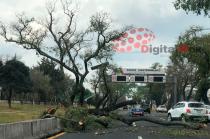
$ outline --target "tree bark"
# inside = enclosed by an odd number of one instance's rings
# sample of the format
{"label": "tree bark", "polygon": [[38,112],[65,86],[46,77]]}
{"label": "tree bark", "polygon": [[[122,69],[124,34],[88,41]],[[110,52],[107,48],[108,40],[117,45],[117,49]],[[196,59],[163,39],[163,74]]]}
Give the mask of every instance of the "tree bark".
{"label": "tree bark", "polygon": [[145,116],[139,117],[126,118],[122,116],[118,115],[120,116],[117,116],[116,120],[119,120],[129,125],[131,125],[133,122],[138,121],[146,121],[151,122],[153,123],[162,125],[167,126],[183,126],[183,127],[197,130],[201,128],[202,128],[201,124],[190,123],[180,122],[170,122],[154,118]]}
{"label": "tree bark", "polygon": [[103,109],[98,110],[96,109],[89,109],[89,113],[97,115],[108,115],[108,113],[117,109],[128,105],[132,105],[137,104],[137,102],[133,100],[128,100],[130,101],[125,101],[112,106],[107,107]]}
{"label": "tree bark", "polygon": [[11,107],[11,105],[12,93],[13,92],[12,89],[9,89],[8,100],[8,104],[10,109]]}
{"label": "tree bark", "polygon": [[79,101],[81,106],[83,106],[84,102],[85,88],[83,86],[83,82],[81,86],[80,84],[79,90],[80,94],[80,100]]}
{"label": "tree bark", "polygon": [[117,109],[128,105],[132,105],[137,104],[137,102],[133,100],[128,100],[130,101],[125,101],[117,104],[115,105],[114,105],[104,108],[104,111],[108,112],[113,111]]}

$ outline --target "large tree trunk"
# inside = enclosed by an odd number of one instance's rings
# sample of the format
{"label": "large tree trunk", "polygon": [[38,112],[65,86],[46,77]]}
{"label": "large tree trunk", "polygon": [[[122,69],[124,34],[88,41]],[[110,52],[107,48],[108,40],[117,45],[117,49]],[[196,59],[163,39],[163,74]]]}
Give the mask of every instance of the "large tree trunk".
{"label": "large tree trunk", "polygon": [[109,106],[103,109],[98,110],[96,109],[89,109],[89,113],[97,115],[108,115],[108,113],[117,109],[128,105],[132,105],[137,104],[137,102],[133,100],[128,100],[130,101],[125,101],[112,106]]}
{"label": "large tree trunk", "polygon": [[133,100],[129,100],[131,101],[126,101],[119,103],[115,105],[109,106],[105,108],[104,107],[104,111],[108,112],[113,111],[117,109],[128,105],[132,105],[137,104],[137,102]]}
{"label": "large tree trunk", "polygon": [[[83,106],[84,103],[84,96],[85,96],[85,88],[83,87],[83,85],[81,85],[79,87],[80,98],[79,98],[80,105]],[[83,83],[82,83],[83,84]]]}
{"label": "large tree trunk", "polygon": [[12,93],[13,92],[12,89],[9,89],[8,100],[8,104],[10,109],[11,107],[11,105]]}
{"label": "large tree trunk", "polygon": [[194,129],[198,130],[199,129],[203,127],[201,126],[203,125],[194,123],[180,122],[170,122],[163,120],[162,120],[155,118],[144,116],[138,117],[126,118],[120,115],[118,115],[117,118],[115,117],[116,120],[119,120],[129,125],[132,125],[133,122],[138,121],[146,121],[151,122],[153,123],[162,125],[167,126],[182,126],[186,128]]}
{"label": "large tree trunk", "polygon": [[191,86],[189,93],[187,97],[187,101],[189,101],[191,99],[193,91],[193,88],[196,86],[192,85]]}

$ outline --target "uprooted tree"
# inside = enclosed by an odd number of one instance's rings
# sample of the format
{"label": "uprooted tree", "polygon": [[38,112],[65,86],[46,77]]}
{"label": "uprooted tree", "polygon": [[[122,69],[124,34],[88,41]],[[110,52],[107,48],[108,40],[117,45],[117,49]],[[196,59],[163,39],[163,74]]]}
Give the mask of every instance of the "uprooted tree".
{"label": "uprooted tree", "polygon": [[[8,42],[15,43],[19,46],[31,50],[35,50],[37,54],[46,57],[59,64],[62,71],[64,68],[72,73],[75,77],[75,83],[73,91],[70,102],[73,103],[76,95],[80,95],[80,104],[83,104],[84,100],[85,90],[83,84],[92,64],[100,64],[100,58],[109,57],[109,53],[112,52],[111,45],[111,41],[118,38],[123,35],[126,29],[118,30],[113,30],[111,25],[111,21],[107,13],[98,13],[94,15],[90,18],[90,22],[86,29],[81,31],[77,30],[77,23],[75,20],[76,15],[76,11],[72,6],[73,4],[66,1],[62,1],[59,3],[51,3],[47,5],[47,15],[44,20],[39,20],[34,17],[30,18],[24,15],[17,15],[17,20],[9,26],[1,24],[1,36]],[[58,8],[59,5],[62,10],[62,15]]]}
{"label": "uprooted tree", "polygon": [[106,114],[121,107],[128,105],[132,105],[138,103],[134,100],[130,101],[127,101],[125,96],[127,96],[132,93],[133,93],[133,90],[136,86],[136,84],[132,83],[115,83],[111,81],[111,73],[118,69],[115,65],[109,64],[104,64],[98,68],[90,81],[94,94],[94,95],[92,98],[88,99],[87,103],[95,106],[95,108],[94,112],[97,114]]}

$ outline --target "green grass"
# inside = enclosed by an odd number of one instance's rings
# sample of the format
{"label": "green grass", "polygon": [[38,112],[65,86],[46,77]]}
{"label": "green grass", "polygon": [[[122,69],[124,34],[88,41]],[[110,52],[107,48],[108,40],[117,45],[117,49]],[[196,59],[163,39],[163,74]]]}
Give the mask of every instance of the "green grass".
{"label": "green grass", "polygon": [[[28,104],[12,104],[12,108],[10,110],[7,103],[0,103],[0,123],[8,123],[22,121],[34,119],[38,119],[43,112],[44,111],[49,107],[53,107],[54,106],[44,105],[40,105],[34,104],[36,105]],[[64,109],[59,109],[56,113],[56,114],[61,115],[65,114],[64,113]],[[55,106],[54,107],[55,109]]]}

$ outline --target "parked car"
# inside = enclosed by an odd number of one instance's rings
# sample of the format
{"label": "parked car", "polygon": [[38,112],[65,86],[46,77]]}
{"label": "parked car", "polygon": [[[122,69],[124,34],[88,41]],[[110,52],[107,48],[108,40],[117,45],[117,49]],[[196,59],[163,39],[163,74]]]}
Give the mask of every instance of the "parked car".
{"label": "parked car", "polygon": [[165,105],[159,105],[156,110],[156,112],[165,112],[166,114],[167,110],[167,109]]}
{"label": "parked car", "polygon": [[123,110],[127,110],[128,108],[127,104],[126,106],[123,107]]}
{"label": "parked car", "polygon": [[150,105],[148,104],[142,104],[142,109],[143,107],[144,112],[146,112],[150,114],[151,112]]}
{"label": "parked car", "polygon": [[210,105],[205,105],[205,106],[207,110],[208,119],[210,122]]}
{"label": "parked car", "polygon": [[201,120],[207,122],[208,118],[207,114],[207,110],[204,105],[203,103],[199,102],[194,102],[190,101],[190,102],[185,101],[177,103],[175,106],[173,106],[168,112],[168,121],[177,120],[182,120],[184,122],[187,120]]}
{"label": "parked car", "polygon": [[129,112],[129,115],[132,116],[144,116],[144,109],[139,105],[135,105],[137,106],[132,107]]}

